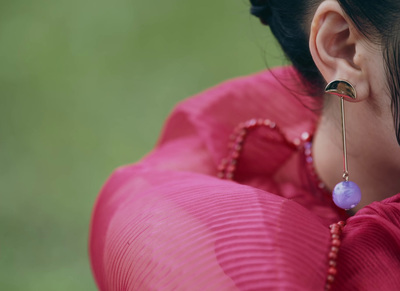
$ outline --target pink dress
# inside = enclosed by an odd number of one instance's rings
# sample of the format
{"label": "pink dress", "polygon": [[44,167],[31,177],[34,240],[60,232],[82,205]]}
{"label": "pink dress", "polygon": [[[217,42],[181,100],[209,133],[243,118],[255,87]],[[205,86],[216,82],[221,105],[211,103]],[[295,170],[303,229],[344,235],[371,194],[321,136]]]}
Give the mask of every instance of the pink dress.
{"label": "pink dress", "polygon": [[[318,121],[318,114],[303,104],[308,104],[315,108],[309,98],[292,94],[297,75],[291,68],[281,68],[224,83],[179,104],[169,118],[156,148],[139,163],[117,169],[103,187],[94,208],[90,234],[90,258],[95,279],[100,290],[323,290],[327,284],[334,290],[400,290],[400,194],[380,202],[374,202],[350,218],[333,205],[330,196],[312,170],[312,158],[308,152],[312,135]],[[342,220],[347,220],[336,246],[335,268],[330,267],[333,238],[329,225]],[[218,172],[227,179],[218,179]],[[218,168],[225,157],[227,161]],[[236,134],[229,140],[236,127]],[[233,149],[227,146],[233,141]]]}

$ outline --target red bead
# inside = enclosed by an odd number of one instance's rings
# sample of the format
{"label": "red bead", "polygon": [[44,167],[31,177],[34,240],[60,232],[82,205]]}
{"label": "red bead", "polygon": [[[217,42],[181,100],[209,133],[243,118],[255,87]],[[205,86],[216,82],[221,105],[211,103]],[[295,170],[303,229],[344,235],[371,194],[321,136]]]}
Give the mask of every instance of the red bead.
{"label": "red bead", "polygon": [[338,259],[337,258],[337,252],[331,252],[333,251],[329,252],[329,256],[328,254],[329,259],[334,260]]}
{"label": "red bead", "polygon": [[225,164],[222,164],[222,163],[218,166],[217,170],[220,172],[224,170],[225,168]]}
{"label": "red bead", "polygon": [[340,247],[341,243],[339,239],[333,239],[332,242],[332,246]]}
{"label": "red bead", "polygon": [[328,283],[325,285],[325,291],[327,291],[331,290],[332,285]]}
{"label": "red bead", "polygon": [[232,159],[236,160],[236,158],[237,160],[240,154],[239,152],[235,151],[232,153]]}
{"label": "red bead", "polygon": [[334,246],[331,247],[331,252],[333,252],[338,253],[339,249],[338,247]]}
{"label": "red bead", "polygon": [[341,237],[337,234],[332,234],[332,238],[333,240],[337,239],[337,240]]}
{"label": "red bead", "polygon": [[337,271],[335,267],[330,267],[328,271],[328,274],[334,276],[337,274]]}
{"label": "red bead", "polygon": [[335,277],[332,275],[328,275],[327,278],[327,282],[331,284],[334,282]]}
{"label": "red bead", "polygon": [[257,125],[261,126],[262,125],[264,124],[264,120],[262,119],[258,119],[257,121]]}
{"label": "red bead", "polygon": [[244,139],[242,136],[238,136],[235,141],[235,143],[239,144],[243,143]]}
{"label": "red bead", "polygon": [[249,120],[251,121],[246,122],[246,127],[250,128],[254,127],[257,123],[258,122],[254,119]]}
{"label": "red bead", "polygon": [[245,136],[247,132],[246,129],[242,129],[239,131],[239,135],[243,137],[244,136]]}
{"label": "red bead", "polygon": [[232,164],[228,166],[227,169],[228,172],[233,173],[235,171],[236,167],[234,164]]}
{"label": "red bead", "polygon": [[228,180],[232,180],[233,178],[233,173],[227,173],[226,177]]}
{"label": "red bead", "polygon": [[346,223],[345,221],[339,221],[338,224],[340,227],[344,227]]}
{"label": "red bead", "polygon": [[336,234],[337,236],[340,232],[339,228],[332,228],[330,231],[331,234]]}
{"label": "red bead", "polygon": [[266,119],[265,121],[264,119],[264,124],[265,126],[269,126],[271,122],[270,120]]}
{"label": "red bead", "polygon": [[330,260],[329,262],[329,266],[332,267],[336,267],[337,264],[335,260]]}

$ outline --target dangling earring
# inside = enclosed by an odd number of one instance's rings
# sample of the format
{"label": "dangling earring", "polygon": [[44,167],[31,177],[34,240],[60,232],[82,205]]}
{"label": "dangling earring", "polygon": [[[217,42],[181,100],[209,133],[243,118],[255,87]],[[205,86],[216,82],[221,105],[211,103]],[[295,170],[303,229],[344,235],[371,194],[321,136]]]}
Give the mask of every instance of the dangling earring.
{"label": "dangling earring", "polygon": [[346,81],[340,80],[335,80],[327,85],[325,89],[325,93],[336,95],[340,97],[341,107],[342,131],[343,150],[344,170],[343,177],[343,181],[337,184],[334,188],[332,195],[334,203],[339,207],[347,210],[353,208],[360,202],[361,198],[361,193],[360,189],[356,183],[349,181],[349,177],[347,156],[346,133],[345,126],[345,122],[344,99],[355,100],[356,98],[356,91],[352,85]]}

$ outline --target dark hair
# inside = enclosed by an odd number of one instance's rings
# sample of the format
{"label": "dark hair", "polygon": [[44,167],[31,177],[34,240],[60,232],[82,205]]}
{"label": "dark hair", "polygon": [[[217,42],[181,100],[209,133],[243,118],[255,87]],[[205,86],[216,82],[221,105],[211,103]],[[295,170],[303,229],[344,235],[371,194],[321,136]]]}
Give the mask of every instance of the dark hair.
{"label": "dark hair", "polygon": [[[252,5],[251,13],[259,18],[265,24],[269,25],[273,34],[277,39],[286,55],[311,89],[310,94],[321,96],[325,82],[318,70],[311,56],[308,43],[309,33],[307,28],[313,13],[322,0],[250,0]],[[399,19],[400,13],[400,0],[337,0],[344,11],[353,22],[359,31],[370,40],[382,46],[388,85],[392,99],[392,109],[397,140],[400,145],[400,23]]]}

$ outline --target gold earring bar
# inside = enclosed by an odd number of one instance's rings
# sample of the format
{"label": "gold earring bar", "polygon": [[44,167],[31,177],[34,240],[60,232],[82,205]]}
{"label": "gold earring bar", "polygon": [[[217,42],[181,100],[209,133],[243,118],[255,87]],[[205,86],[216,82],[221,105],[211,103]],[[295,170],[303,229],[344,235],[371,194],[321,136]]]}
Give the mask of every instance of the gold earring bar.
{"label": "gold earring bar", "polygon": [[342,134],[344,167],[343,179],[348,182],[349,176],[347,156],[346,132],[345,127],[345,118],[344,99],[353,100],[357,100],[356,91],[354,88],[349,82],[342,80],[334,80],[327,85],[325,89],[325,93],[336,95],[340,97],[341,110],[342,128]]}
{"label": "gold earring bar", "polygon": [[344,165],[344,170],[343,179],[346,181],[350,180],[349,179],[348,163],[347,158],[347,150],[346,139],[345,120],[344,99],[344,98],[342,97],[340,98],[341,110],[342,128],[342,135],[343,147]]}

